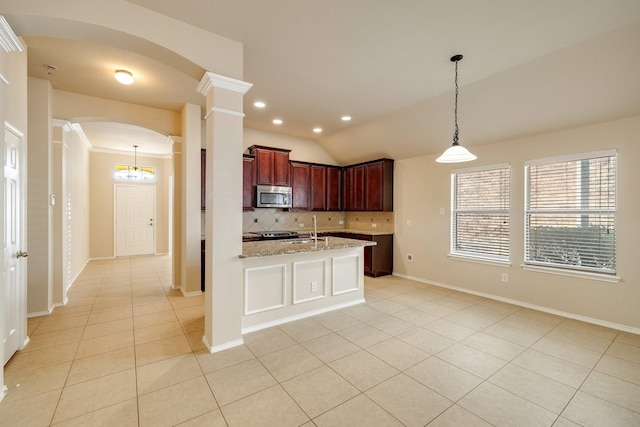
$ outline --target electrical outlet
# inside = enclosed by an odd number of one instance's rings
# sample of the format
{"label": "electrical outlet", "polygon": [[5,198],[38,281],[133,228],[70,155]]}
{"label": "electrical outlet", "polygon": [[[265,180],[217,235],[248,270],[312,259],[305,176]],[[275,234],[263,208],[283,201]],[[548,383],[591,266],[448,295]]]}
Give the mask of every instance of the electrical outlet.
{"label": "electrical outlet", "polygon": [[377,224],[376,223],[372,223],[372,228],[376,228],[377,226]]}
{"label": "electrical outlet", "polygon": [[508,274],[506,273],[502,273],[502,282],[508,283],[507,282],[509,281]]}
{"label": "electrical outlet", "polygon": [[445,208],[440,208],[439,213],[440,211],[440,215],[444,215],[445,213]]}
{"label": "electrical outlet", "polygon": [[411,219],[407,219],[406,221],[406,225],[407,227],[411,227],[412,225],[412,221]]}
{"label": "electrical outlet", "polygon": [[311,282],[311,292],[317,292],[317,283],[318,282],[315,281]]}
{"label": "electrical outlet", "polygon": [[304,227],[304,223],[299,223],[299,228],[303,228]]}
{"label": "electrical outlet", "polygon": [[339,220],[339,224],[342,225],[344,224],[344,221],[343,220]]}

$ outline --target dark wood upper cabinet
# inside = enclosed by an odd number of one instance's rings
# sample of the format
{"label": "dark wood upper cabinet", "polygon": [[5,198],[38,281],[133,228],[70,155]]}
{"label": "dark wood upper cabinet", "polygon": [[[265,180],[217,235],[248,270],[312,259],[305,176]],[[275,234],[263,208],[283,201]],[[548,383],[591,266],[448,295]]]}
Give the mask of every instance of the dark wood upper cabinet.
{"label": "dark wood upper cabinet", "polygon": [[254,145],[249,148],[249,152],[255,156],[256,168],[256,185],[262,185],[290,186],[290,175],[289,156],[290,150],[273,148]]}
{"label": "dark wood upper cabinet", "polygon": [[292,205],[291,210],[310,210],[310,174],[311,168],[310,164],[306,163],[292,161],[290,164],[290,170],[292,194]]}
{"label": "dark wood upper cabinet", "polygon": [[345,210],[352,211],[363,211],[365,207],[364,195],[365,197],[365,169],[364,165],[353,165],[355,166],[350,166],[345,169],[344,194],[344,200]]}
{"label": "dark wood upper cabinet", "polygon": [[[250,155],[244,155],[255,163],[251,167],[243,164],[243,210],[251,210],[255,204],[255,185],[292,186],[292,210],[333,211],[393,211],[393,169],[394,161],[390,159],[381,159],[344,167],[296,161],[290,161],[289,156],[291,150],[254,145],[249,148]],[[248,174],[251,169],[254,176],[249,181]]]}
{"label": "dark wood upper cabinet", "polygon": [[256,194],[256,184],[255,161],[254,155],[243,155],[243,211],[252,211],[254,210]]}
{"label": "dark wood upper cabinet", "polygon": [[309,187],[310,191],[310,209],[316,211],[323,211],[327,210],[327,167],[322,165],[310,165],[310,183]]}
{"label": "dark wood upper cabinet", "polygon": [[342,179],[343,173],[341,167],[335,167],[327,166],[326,171],[326,210],[333,211],[340,211],[343,209],[342,200]]}
{"label": "dark wood upper cabinet", "polygon": [[374,161],[345,167],[344,178],[344,196],[345,210],[352,211],[393,211],[393,160],[389,159],[382,159]]}

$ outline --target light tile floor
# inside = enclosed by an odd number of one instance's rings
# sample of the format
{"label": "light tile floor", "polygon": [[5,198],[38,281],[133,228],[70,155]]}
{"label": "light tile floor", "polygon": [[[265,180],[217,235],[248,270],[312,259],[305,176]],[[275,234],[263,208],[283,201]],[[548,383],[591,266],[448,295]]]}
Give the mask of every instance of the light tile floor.
{"label": "light tile floor", "polygon": [[640,336],[601,327],[396,277],[366,278],[366,304],[263,330],[244,337],[245,345],[211,355],[202,346],[204,297],[185,298],[170,288],[170,257],[146,257],[91,262],[69,291],[69,303],[48,316],[29,319],[30,345],[15,355],[5,368],[5,378],[9,391],[0,405],[0,425],[7,426],[370,426],[640,426]]}

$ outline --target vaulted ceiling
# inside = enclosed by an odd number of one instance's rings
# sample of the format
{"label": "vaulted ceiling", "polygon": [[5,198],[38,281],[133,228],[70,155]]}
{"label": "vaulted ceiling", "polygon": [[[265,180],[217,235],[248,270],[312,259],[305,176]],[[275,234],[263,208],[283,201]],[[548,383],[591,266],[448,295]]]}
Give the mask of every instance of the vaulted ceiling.
{"label": "vaulted ceiling", "polygon": [[[473,1],[408,0],[394,3],[386,0],[327,0],[320,2],[281,0],[128,0],[132,3],[244,44],[244,80],[255,84],[245,97],[245,127],[316,140],[341,164],[385,156],[398,159],[439,152],[450,144],[453,130],[453,87],[454,67],[448,58],[457,53],[465,55],[459,66],[460,95],[459,112],[461,142],[468,146],[640,114],[640,3],[636,0],[540,0],[535,2],[506,0]],[[167,52],[128,48],[127,43],[100,42],[98,38],[65,37],[64,32],[47,32],[30,17],[7,15],[8,21],[29,46],[29,75],[51,79],[53,88],[177,111],[185,101],[202,105],[205,101],[194,89],[205,70]],[[134,70],[140,81],[129,88],[114,86],[112,76],[98,73],[104,63]],[[53,64],[57,68],[50,76],[43,64]],[[268,105],[257,110],[252,103],[259,99]],[[280,126],[272,124],[274,117],[284,120]],[[351,122],[340,121],[342,115],[351,115]],[[313,127],[322,127],[322,133],[313,133]]]}

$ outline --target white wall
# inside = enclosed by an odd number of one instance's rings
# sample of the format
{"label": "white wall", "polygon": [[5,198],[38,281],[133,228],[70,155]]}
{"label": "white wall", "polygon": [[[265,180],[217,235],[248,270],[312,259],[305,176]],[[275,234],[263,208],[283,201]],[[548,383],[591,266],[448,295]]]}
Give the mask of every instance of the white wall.
{"label": "white wall", "polygon": [[63,205],[63,211],[70,210],[70,228],[71,238],[69,279],[73,282],[82,271],[90,257],[89,247],[90,225],[90,215],[89,158],[89,152],[88,148],[75,131],[66,132],[63,140],[66,147],[66,200],[62,197],[56,202]]}
{"label": "white wall", "polygon": [[[394,273],[429,282],[457,287],[571,314],[640,330],[640,311],[637,306],[640,299],[640,264],[637,259],[637,245],[640,240],[640,229],[637,225],[640,209],[638,190],[640,183],[640,170],[637,163],[640,158],[640,117],[633,118],[483,145],[470,148],[479,157],[474,163],[447,165],[434,162],[437,155],[395,161],[394,203],[396,216],[394,256]],[[617,148],[618,161],[617,273],[622,279],[620,284],[523,270],[524,227],[524,163],[528,160]],[[450,241],[450,173],[452,169],[510,162],[512,170],[511,217],[511,265],[507,267],[455,260],[448,257]],[[501,273],[509,274],[509,283],[501,282]],[[406,259],[409,254],[413,254],[413,262]],[[411,220],[413,226],[407,227],[407,220]],[[442,207],[446,210],[444,215],[439,214]]]}

